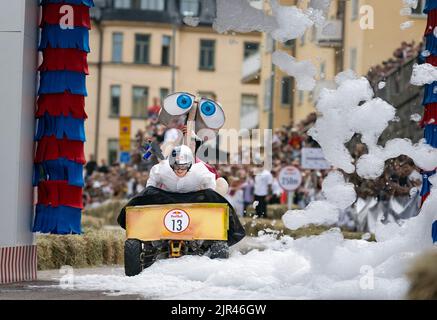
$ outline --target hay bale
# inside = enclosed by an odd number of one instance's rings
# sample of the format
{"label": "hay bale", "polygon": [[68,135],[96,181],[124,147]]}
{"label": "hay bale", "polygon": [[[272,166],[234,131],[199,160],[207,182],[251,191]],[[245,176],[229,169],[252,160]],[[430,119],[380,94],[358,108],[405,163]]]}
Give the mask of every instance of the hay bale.
{"label": "hay bale", "polygon": [[77,268],[89,266],[96,266],[118,264],[123,264],[124,256],[124,232],[121,230],[107,231],[109,230],[98,230],[85,227],[83,235],[40,235],[37,237],[38,263],[38,270],[57,269],[65,265],[69,265]]}
{"label": "hay bale", "polygon": [[107,265],[111,265],[115,259],[114,257],[115,255],[115,249],[112,242],[111,235],[109,232],[103,232],[102,235],[102,242],[103,246],[102,250],[103,258],[103,264]]}
{"label": "hay bale", "polygon": [[275,231],[282,232],[284,231],[284,227],[282,221],[262,218],[254,218],[256,217],[249,218],[247,217],[242,219],[242,223],[246,231],[246,235],[251,236],[257,236],[260,231],[265,231],[266,229],[270,229]]}
{"label": "hay bale", "polygon": [[114,260],[113,263],[117,265],[123,264],[124,262],[124,244],[125,238],[123,234],[119,232],[113,234],[114,256]]}
{"label": "hay bale", "polygon": [[[270,233],[275,233],[279,236],[286,235],[290,236],[296,239],[299,238],[319,235],[329,230],[335,226],[311,225],[294,230],[287,229],[281,219],[270,219],[249,217],[245,217],[241,218],[241,222],[245,228],[247,236],[258,236],[259,232],[262,231]],[[341,230],[345,239],[361,239],[363,233],[359,232],[353,232]],[[368,241],[376,241],[374,235],[372,235]]]}
{"label": "hay bale", "polygon": [[437,300],[437,251],[433,250],[422,255],[417,258],[406,274],[410,284],[409,290],[407,294],[407,299],[418,300]]}
{"label": "hay bale", "polygon": [[65,243],[63,240],[62,236],[52,235],[47,235],[47,240],[51,242],[51,255],[54,269],[58,269],[62,267],[62,266],[67,265],[67,251]]}
{"label": "hay bale", "polygon": [[[283,214],[287,212],[288,211],[288,207],[287,205],[279,204],[274,204],[272,205],[267,205],[267,217],[273,219],[281,219]],[[246,208],[246,216],[251,217],[256,215],[256,209],[251,205]]]}
{"label": "hay bale", "polygon": [[108,259],[107,264],[122,264],[124,260],[124,242],[125,238],[123,232],[115,231],[107,231],[107,246],[111,248],[110,253],[112,254],[110,257],[108,253]]}
{"label": "hay bale", "polygon": [[54,263],[52,255],[52,242],[45,236],[39,236],[39,234],[36,238],[37,246],[37,266],[38,270],[47,270],[54,269],[55,266]]}
{"label": "hay bale", "polygon": [[268,205],[268,210],[267,208],[268,213],[268,217],[274,219],[281,219],[284,213],[286,213],[288,210],[288,206],[286,205],[276,204],[274,205]]}
{"label": "hay bale", "polygon": [[113,249],[113,254],[111,264],[118,264],[120,260],[120,258],[123,254],[123,248],[120,246],[119,239],[113,234],[112,233],[109,239],[109,244]]}
{"label": "hay bale", "polygon": [[98,207],[84,210],[84,215],[91,216],[96,218],[103,219],[103,225],[117,225],[117,218],[120,212],[122,207],[127,203],[127,200],[116,200],[114,201],[109,201],[105,203]]}
{"label": "hay bale", "polygon": [[88,266],[99,266],[103,264],[103,241],[100,233],[87,231],[84,236],[85,246],[85,253]]}
{"label": "hay bale", "polygon": [[104,224],[104,220],[103,218],[99,218],[92,216],[86,215],[82,215],[82,228],[89,228],[96,229],[100,229],[102,228]]}
{"label": "hay bale", "polygon": [[60,236],[62,240],[65,244],[66,252],[66,256],[65,260],[67,265],[74,267],[84,267],[88,265],[87,261],[86,250],[86,242],[82,235],[68,235],[66,236]]}

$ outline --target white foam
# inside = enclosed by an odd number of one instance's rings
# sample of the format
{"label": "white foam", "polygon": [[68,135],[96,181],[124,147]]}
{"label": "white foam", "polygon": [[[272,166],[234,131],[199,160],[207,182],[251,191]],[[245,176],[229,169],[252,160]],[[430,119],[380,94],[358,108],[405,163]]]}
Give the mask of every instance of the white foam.
{"label": "white foam", "polygon": [[298,61],[293,57],[282,51],[275,51],[272,56],[272,60],[274,64],[280,68],[280,69],[296,79],[297,84],[296,86],[298,90],[313,90],[316,84],[315,77],[317,71],[314,65],[309,61]]}
{"label": "white foam", "polygon": [[414,64],[413,69],[412,76],[410,82],[412,84],[418,86],[422,86],[426,84],[430,84],[437,80],[437,68],[430,64],[426,63],[420,65],[418,64]]}

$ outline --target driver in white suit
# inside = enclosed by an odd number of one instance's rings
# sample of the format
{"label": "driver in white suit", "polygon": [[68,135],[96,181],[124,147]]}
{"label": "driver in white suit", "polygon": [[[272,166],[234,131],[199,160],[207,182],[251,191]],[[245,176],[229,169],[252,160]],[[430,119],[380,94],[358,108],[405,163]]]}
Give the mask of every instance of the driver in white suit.
{"label": "driver in white suit", "polygon": [[207,169],[203,162],[195,163],[193,153],[189,147],[184,145],[174,147],[167,160],[164,160],[152,167],[146,187],[151,186],[170,192],[184,193],[197,191],[207,189],[216,189],[216,182],[215,175]]}

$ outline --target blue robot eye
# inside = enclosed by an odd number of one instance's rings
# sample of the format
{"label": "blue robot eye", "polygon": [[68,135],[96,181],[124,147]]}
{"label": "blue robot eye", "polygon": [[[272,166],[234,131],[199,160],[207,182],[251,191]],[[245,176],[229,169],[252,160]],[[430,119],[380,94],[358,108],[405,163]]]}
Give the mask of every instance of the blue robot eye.
{"label": "blue robot eye", "polygon": [[179,96],[176,101],[178,106],[183,109],[187,109],[191,107],[192,105],[192,98],[189,96],[185,94],[183,94]]}
{"label": "blue robot eye", "polygon": [[202,104],[200,109],[201,109],[202,114],[206,115],[204,116],[209,116],[213,115],[216,111],[216,106],[211,102],[207,101]]}

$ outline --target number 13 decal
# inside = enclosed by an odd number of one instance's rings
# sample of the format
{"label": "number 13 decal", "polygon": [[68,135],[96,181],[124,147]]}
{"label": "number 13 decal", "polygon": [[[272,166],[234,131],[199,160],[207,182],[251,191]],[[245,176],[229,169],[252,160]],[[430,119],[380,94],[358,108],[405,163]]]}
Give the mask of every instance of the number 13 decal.
{"label": "number 13 decal", "polygon": [[190,219],[188,214],[184,211],[179,209],[175,209],[170,211],[165,215],[164,220],[164,224],[167,230],[171,232],[172,233],[179,233],[185,231],[188,227],[190,223]]}
{"label": "number 13 decal", "polygon": [[175,220],[173,218],[172,223],[172,231],[176,232],[174,231],[180,232],[182,229],[182,225],[183,221],[181,219]]}

